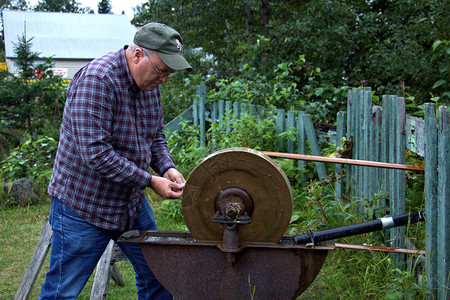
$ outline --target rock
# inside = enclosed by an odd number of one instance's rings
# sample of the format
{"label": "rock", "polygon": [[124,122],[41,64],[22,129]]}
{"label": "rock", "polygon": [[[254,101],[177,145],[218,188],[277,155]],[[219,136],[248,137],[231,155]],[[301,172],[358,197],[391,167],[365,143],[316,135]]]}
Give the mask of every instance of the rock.
{"label": "rock", "polygon": [[30,178],[22,178],[12,182],[4,183],[4,189],[7,194],[11,198],[13,203],[18,204],[27,204],[33,202],[37,202],[39,199],[39,190],[34,180]]}

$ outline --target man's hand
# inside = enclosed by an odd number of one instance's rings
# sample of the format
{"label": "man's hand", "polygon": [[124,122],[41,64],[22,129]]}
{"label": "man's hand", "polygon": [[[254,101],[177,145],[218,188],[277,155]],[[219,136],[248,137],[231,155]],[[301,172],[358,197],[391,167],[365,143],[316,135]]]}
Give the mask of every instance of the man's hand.
{"label": "man's hand", "polygon": [[184,185],[186,181],[185,180],[183,176],[178,170],[174,168],[169,168],[164,174],[164,178],[168,179],[173,182],[179,183]]}
{"label": "man's hand", "polygon": [[[181,183],[178,183],[174,181],[172,181],[166,178],[166,174],[163,176],[165,177],[153,176],[151,182],[149,186],[151,188],[159,195],[163,198],[166,199],[177,199],[181,197],[183,192],[183,189],[185,185],[185,182]],[[180,177],[184,180],[183,176]]]}

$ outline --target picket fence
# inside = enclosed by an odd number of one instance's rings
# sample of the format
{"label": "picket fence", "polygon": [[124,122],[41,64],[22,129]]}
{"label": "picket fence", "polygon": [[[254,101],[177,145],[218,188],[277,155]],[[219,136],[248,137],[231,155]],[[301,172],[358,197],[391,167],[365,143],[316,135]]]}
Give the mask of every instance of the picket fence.
{"label": "picket fence", "polygon": [[[431,291],[434,299],[449,299],[450,265],[450,114],[446,106],[437,107],[434,103],[425,103],[425,115],[423,119],[410,116],[405,113],[405,98],[391,95],[382,96],[381,106],[372,104],[372,93],[370,88],[350,89],[347,100],[347,112],[338,112],[336,132],[328,137],[339,148],[342,137],[353,143],[350,159],[401,164],[405,164],[407,149],[424,157],[425,187],[424,191],[426,223],[426,264],[427,284]],[[406,186],[406,170],[350,165],[335,164],[336,179],[343,168],[347,168],[345,178],[335,183],[336,197],[341,197],[345,191],[349,191],[352,197],[356,200],[369,202],[380,198],[378,205],[387,208],[386,213],[397,215],[405,213]],[[189,120],[200,128],[200,136],[205,137],[208,123],[222,122],[222,117],[226,114],[236,117],[249,112],[257,116],[263,113],[262,108],[223,100],[213,103],[207,103],[205,86],[200,84],[192,107],[166,125],[167,134],[178,129],[181,120]],[[286,111],[278,108],[274,113],[276,117],[277,132],[283,132],[289,129],[297,131],[297,141],[288,140],[278,145],[289,153],[307,154],[307,144],[312,155],[321,156],[318,138],[310,116],[302,111]],[[386,243],[392,247],[405,248],[405,227],[391,229],[385,232]],[[322,162],[315,162],[319,178],[329,177]],[[406,258],[404,254],[394,254],[400,269]],[[297,160],[298,167],[302,169],[305,165],[305,161]],[[306,180],[303,174],[302,182]]]}

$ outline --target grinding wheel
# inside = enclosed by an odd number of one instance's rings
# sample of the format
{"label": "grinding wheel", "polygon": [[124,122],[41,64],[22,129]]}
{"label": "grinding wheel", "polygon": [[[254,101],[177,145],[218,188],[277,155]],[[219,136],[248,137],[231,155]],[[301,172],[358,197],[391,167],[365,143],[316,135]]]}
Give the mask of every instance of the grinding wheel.
{"label": "grinding wheel", "polygon": [[211,222],[216,212],[216,198],[221,192],[229,187],[241,189],[250,196],[253,206],[250,213],[251,224],[241,225],[239,232],[239,239],[241,244],[248,242],[278,242],[285,232],[290,222],[292,211],[292,191],[287,177],[278,165],[269,157],[255,150],[246,148],[228,148],[214,153],[205,158],[192,172],[187,180],[182,199],[182,211],[187,226],[193,237],[200,241],[221,241],[223,237],[223,225]]}

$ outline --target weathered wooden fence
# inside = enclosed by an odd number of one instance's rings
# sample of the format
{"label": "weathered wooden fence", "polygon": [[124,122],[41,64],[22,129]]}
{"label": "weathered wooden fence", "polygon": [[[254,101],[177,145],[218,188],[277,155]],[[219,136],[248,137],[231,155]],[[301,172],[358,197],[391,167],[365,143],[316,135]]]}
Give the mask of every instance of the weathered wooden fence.
{"label": "weathered wooden fence", "polygon": [[[339,112],[337,116],[337,126],[335,138],[337,148],[342,137],[353,141],[352,159],[401,164],[405,164],[407,149],[424,157],[425,171],[426,257],[427,284],[436,299],[449,299],[450,265],[450,120],[450,114],[445,106],[439,107],[437,115],[435,103],[425,104],[425,116],[423,120],[405,114],[405,98],[387,95],[382,97],[382,106],[372,106],[372,94],[370,88],[349,90],[347,112]],[[335,196],[340,197],[345,189],[350,190],[352,197],[363,202],[372,200],[381,194],[385,195],[378,205],[386,208],[386,213],[396,215],[405,213],[406,187],[406,171],[401,169],[379,168],[351,165],[346,165],[346,178],[335,183]],[[165,126],[168,132],[176,130],[181,119],[190,120],[200,127],[201,136],[205,137],[207,122],[220,122],[222,116],[227,113],[237,117],[249,111],[256,115],[263,113],[259,107],[248,107],[242,104],[225,101],[220,101],[206,105],[206,86],[199,86],[193,106],[177,118]],[[310,116],[303,112],[286,111],[278,109],[276,113],[277,133],[293,128],[297,133],[297,141],[286,140],[282,145],[287,153],[307,154],[307,140],[310,147],[311,155],[321,156],[317,135]],[[386,242],[393,247],[405,248],[405,228],[394,228],[385,233]],[[315,162],[319,178],[328,177],[323,162]],[[400,267],[405,259],[404,254],[395,254]],[[336,163],[336,178],[344,166]],[[303,168],[306,162],[298,160],[298,167]]]}

